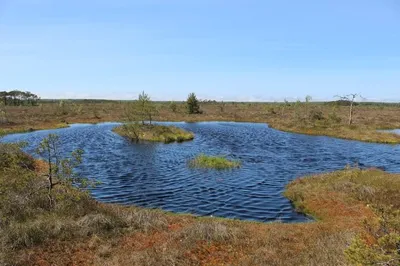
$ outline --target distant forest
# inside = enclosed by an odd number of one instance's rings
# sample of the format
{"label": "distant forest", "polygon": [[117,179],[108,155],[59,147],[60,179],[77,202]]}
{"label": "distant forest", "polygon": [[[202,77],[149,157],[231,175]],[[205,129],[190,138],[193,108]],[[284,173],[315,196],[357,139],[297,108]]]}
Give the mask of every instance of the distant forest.
{"label": "distant forest", "polygon": [[13,106],[30,105],[32,106],[37,105],[40,98],[36,95],[28,91],[24,91],[14,90],[12,91],[0,91],[0,102],[5,105],[8,106]]}
{"label": "distant forest", "polygon": [[[39,105],[39,102],[44,103],[57,103],[61,101],[77,102],[90,103],[108,103],[117,102],[122,103],[135,101],[135,99],[118,100],[96,99],[42,99],[37,95],[27,91],[11,90],[13,91],[0,91],[0,105],[13,106],[35,106]],[[207,104],[218,104],[222,103],[227,104],[282,104],[293,104],[297,101],[273,102],[240,102],[230,101],[220,102],[220,101],[204,99],[205,100],[199,100],[200,103]],[[355,106],[395,106],[399,107],[400,103],[396,102],[376,102],[356,101],[352,104]],[[312,104],[322,104],[336,106],[350,106],[351,102],[348,100],[338,100],[334,101],[313,101]],[[170,101],[153,101],[156,103],[164,103]],[[172,101],[178,103],[183,103],[186,101]]]}

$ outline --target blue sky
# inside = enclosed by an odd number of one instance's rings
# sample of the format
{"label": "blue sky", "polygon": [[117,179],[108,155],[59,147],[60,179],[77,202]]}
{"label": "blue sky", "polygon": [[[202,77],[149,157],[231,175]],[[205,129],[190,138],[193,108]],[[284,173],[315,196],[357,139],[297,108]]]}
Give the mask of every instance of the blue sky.
{"label": "blue sky", "polygon": [[328,100],[339,94],[359,93],[369,100],[400,101],[400,0],[283,0],[279,1],[259,0],[236,1],[208,0],[146,0],[139,1],[117,0],[67,0],[0,0],[0,90],[19,89],[32,91],[45,98],[88,98],[133,99],[143,89],[156,100],[182,100],[192,91],[203,99],[253,101],[275,101],[296,99],[311,95],[314,100]]}

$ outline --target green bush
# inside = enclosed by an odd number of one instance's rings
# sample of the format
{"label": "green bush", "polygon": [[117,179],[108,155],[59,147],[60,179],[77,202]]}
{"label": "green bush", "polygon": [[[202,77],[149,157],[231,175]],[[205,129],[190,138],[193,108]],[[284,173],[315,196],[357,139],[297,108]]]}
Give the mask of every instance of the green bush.
{"label": "green bush", "polygon": [[195,94],[194,93],[190,93],[187,99],[187,109],[189,114],[197,114],[201,113],[200,109],[199,102]]}

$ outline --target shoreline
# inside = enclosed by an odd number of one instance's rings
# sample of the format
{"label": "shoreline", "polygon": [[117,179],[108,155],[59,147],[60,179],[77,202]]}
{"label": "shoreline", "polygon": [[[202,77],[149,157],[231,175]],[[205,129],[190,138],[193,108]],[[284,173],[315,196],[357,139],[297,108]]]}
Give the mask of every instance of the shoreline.
{"label": "shoreline", "polygon": [[[194,120],[162,120],[156,120],[153,122],[171,122],[186,123],[219,122],[242,123],[249,123],[266,124],[269,128],[277,130],[282,132],[299,134],[311,136],[321,136],[339,139],[357,141],[367,143],[387,144],[392,145],[400,144],[400,135],[389,131],[392,130],[396,130],[399,128],[382,127],[374,129],[355,128],[358,130],[365,130],[374,135],[372,137],[367,134],[356,136],[351,136],[341,135],[336,132],[336,134],[322,128],[291,128],[286,126],[276,125],[263,121],[239,120],[234,121],[229,119],[213,120],[200,119]],[[12,134],[26,133],[43,130],[50,130],[54,129],[67,128],[74,124],[90,124],[113,123],[125,123],[122,121],[114,120],[112,121],[108,120],[100,121],[96,119],[91,120],[76,120],[66,123],[51,123],[38,127],[28,127],[25,125],[13,128],[0,129],[0,137]],[[347,127],[343,126],[336,128],[349,131],[352,131]],[[379,139],[378,140],[378,136],[383,138]]]}

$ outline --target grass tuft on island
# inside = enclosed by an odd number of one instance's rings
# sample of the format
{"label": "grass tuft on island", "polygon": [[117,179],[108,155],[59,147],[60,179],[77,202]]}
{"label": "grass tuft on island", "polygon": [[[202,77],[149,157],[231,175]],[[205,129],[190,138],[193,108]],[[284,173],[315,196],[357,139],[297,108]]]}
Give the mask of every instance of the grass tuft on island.
{"label": "grass tuft on island", "polygon": [[180,142],[192,140],[195,138],[193,133],[174,126],[155,125],[147,124],[143,124],[133,123],[131,124],[124,124],[113,129],[114,132],[120,135],[128,138],[133,141],[149,141],[169,143],[174,142]]}
{"label": "grass tuft on island", "polygon": [[204,154],[200,154],[189,162],[189,166],[193,168],[199,168],[216,169],[220,170],[222,169],[239,168],[242,164],[238,161],[233,161],[221,156],[208,156]]}

